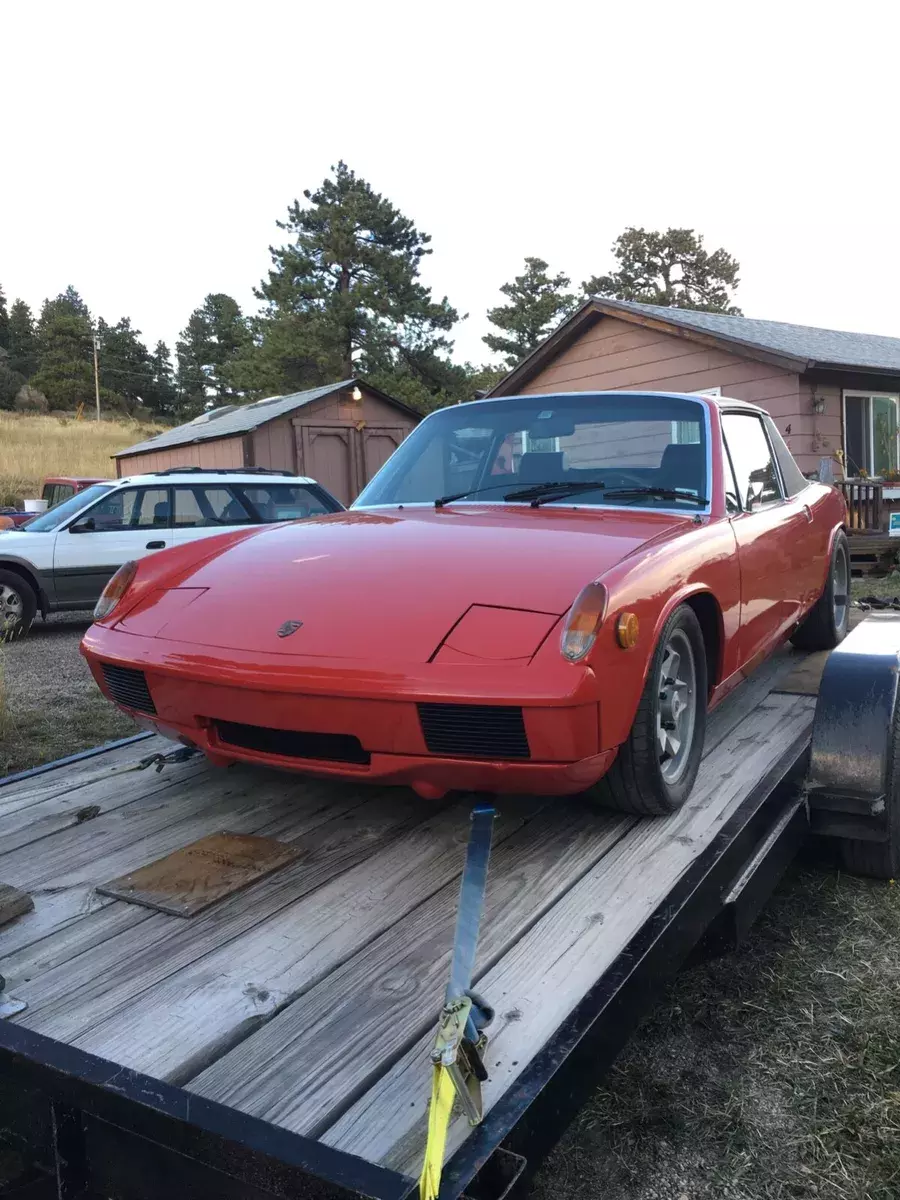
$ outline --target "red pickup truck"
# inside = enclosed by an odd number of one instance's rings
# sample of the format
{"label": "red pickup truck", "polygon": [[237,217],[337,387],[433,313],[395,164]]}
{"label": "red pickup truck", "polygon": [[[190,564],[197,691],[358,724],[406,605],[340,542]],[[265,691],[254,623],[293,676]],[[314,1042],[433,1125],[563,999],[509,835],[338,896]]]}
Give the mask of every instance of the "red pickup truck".
{"label": "red pickup truck", "polygon": [[[42,488],[41,498],[48,501],[48,509],[67,499],[88,487],[103,480],[99,478],[57,476],[45,478]],[[9,508],[0,508],[0,529],[20,526],[37,514]]]}

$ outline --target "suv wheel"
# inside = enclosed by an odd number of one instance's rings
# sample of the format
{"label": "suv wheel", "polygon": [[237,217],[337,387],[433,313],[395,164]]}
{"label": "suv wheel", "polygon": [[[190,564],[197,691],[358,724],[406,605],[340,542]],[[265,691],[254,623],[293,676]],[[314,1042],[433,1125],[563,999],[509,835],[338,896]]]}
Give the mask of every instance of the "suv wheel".
{"label": "suv wheel", "polygon": [[25,579],[11,571],[0,570],[0,641],[11,641],[26,635],[32,624],[37,610],[37,598],[33,589]]}

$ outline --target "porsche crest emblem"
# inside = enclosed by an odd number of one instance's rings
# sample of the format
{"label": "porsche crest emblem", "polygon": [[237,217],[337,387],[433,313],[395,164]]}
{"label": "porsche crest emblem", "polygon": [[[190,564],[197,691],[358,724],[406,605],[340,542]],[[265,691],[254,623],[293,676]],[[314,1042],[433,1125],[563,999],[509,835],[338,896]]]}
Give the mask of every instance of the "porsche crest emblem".
{"label": "porsche crest emblem", "polygon": [[287,620],[277,629],[277,637],[284,638],[290,636],[302,627],[303,622],[298,620]]}

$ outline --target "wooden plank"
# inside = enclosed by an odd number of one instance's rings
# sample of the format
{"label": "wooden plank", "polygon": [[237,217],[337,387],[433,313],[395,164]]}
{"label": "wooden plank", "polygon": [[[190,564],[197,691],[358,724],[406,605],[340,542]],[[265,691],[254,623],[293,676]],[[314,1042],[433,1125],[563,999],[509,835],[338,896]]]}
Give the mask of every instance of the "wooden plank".
{"label": "wooden plank", "polygon": [[167,752],[173,749],[173,743],[161,737],[153,737],[116,749],[110,750],[79,763],[60,766],[34,777],[16,783],[4,784],[0,789],[0,812],[6,814],[54,795],[59,795],[76,788],[88,786],[106,777],[112,769],[135,762],[152,753]]}
{"label": "wooden plank", "polygon": [[0,882],[0,927],[33,910],[34,906],[33,900],[29,894],[11,885]]}
{"label": "wooden plank", "polygon": [[192,917],[299,858],[300,850],[270,837],[222,831],[202,838],[131,872],[98,886],[99,893],[176,916]]}
{"label": "wooden plank", "polygon": [[[194,1075],[375,938],[460,873],[468,831],[468,804],[451,806],[305,898],[282,909],[244,935],[221,945],[214,936],[207,944],[210,952],[145,992],[114,1015],[71,1040],[74,1045],[159,1078],[179,1082]],[[497,817],[499,833],[510,824],[518,826],[534,812],[536,803],[523,800]]]}
{"label": "wooden plank", "polygon": [[[377,788],[366,803],[347,812],[338,805],[305,813],[297,804],[292,827],[282,826],[278,836],[289,842],[301,840],[302,858],[293,870],[263,881],[187,926],[175,917],[147,912],[148,919],[137,930],[129,924],[120,930],[111,927],[107,938],[92,942],[94,917],[68,946],[56,953],[42,974],[23,954],[0,964],[29,1004],[28,1020],[36,1029],[66,1041],[120,1010],[149,987],[192,963],[209,949],[232,941],[360,862],[427,815],[421,801],[409,793]],[[117,902],[115,909],[129,911],[128,906]]]}
{"label": "wooden plank", "polygon": [[95,893],[97,885],[208,833],[227,827],[246,833],[264,832],[279,837],[279,821],[293,822],[297,805],[306,813],[356,807],[366,798],[355,785],[336,786],[251,768],[231,768],[226,773],[209,766],[207,774],[183,789],[173,788],[161,796],[149,794],[146,799],[8,854],[2,858],[4,877],[33,893],[36,910],[3,936],[2,954],[10,954],[112,901]]}
{"label": "wooden plank", "polygon": [[161,772],[136,772],[99,779],[91,786],[58,791],[26,805],[4,809],[2,792],[0,792],[0,858],[23,846],[81,824],[100,815],[169,789],[190,786],[190,780],[210,770],[203,759],[183,764],[173,764]]}
{"label": "wooden plank", "polygon": [[[334,1121],[348,1101],[377,1078],[414,1039],[433,1027],[446,985],[458,897],[458,883],[453,881],[339,968],[188,1084],[188,1089],[310,1136]],[[522,935],[636,823],[634,818],[602,813],[585,801],[569,800],[546,809],[493,850],[478,953],[477,975],[483,974]]]}
{"label": "wooden plank", "polygon": [[[490,1110],[597,979],[602,974],[765,773],[776,757],[811,728],[814,703],[805,697],[771,696],[745,721],[740,737],[722,743],[702,764],[693,793],[682,810],[667,819],[639,823],[479,981],[479,990],[499,1009],[487,1056],[490,1077],[484,1088],[485,1109]],[[320,1138],[323,1142],[375,1162],[381,1162],[410,1173],[419,1171],[430,1085],[428,1055],[434,1032],[430,1030]],[[465,1120],[455,1120],[448,1143],[448,1154],[454,1151],[470,1130]]]}

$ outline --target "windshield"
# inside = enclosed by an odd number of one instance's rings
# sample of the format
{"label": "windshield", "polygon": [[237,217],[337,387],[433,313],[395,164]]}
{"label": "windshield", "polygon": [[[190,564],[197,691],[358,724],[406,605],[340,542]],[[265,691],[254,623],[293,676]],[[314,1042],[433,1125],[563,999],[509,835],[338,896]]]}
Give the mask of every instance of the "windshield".
{"label": "windshield", "polygon": [[[621,393],[604,395],[533,396],[460,405],[437,412],[418,425],[359,496],[353,507],[431,502],[461,495],[477,503],[527,503],[535,488],[546,484],[572,485],[571,495],[560,485],[557,496],[547,489],[540,504],[615,505],[697,511],[709,495],[706,409],[701,402],[678,397]],[[527,498],[509,495],[528,488]]]}
{"label": "windshield", "polygon": [[19,528],[29,532],[41,532],[55,530],[68,519],[92,502],[111,490],[116,485],[111,484],[96,484],[89,487],[60,503],[45,513],[37,516]]}

